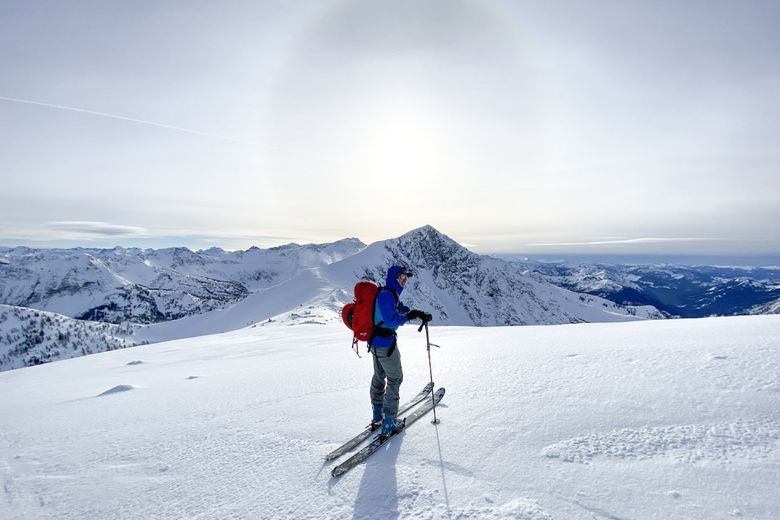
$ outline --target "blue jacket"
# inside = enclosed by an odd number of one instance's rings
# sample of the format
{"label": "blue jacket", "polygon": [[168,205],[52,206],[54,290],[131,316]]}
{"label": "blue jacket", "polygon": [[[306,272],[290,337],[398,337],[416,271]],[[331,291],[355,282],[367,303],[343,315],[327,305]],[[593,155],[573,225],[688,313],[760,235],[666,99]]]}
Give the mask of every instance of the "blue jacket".
{"label": "blue jacket", "polygon": [[[385,289],[381,290],[377,296],[374,311],[374,321],[375,327],[381,323],[381,327],[395,331],[399,327],[409,321],[405,315],[410,309],[397,300],[391,291],[394,291],[399,297],[403,289],[397,282],[399,267],[394,265],[388,270]],[[387,348],[395,342],[396,338],[395,334],[391,337],[382,337],[377,335],[370,341],[370,345],[374,348]]]}

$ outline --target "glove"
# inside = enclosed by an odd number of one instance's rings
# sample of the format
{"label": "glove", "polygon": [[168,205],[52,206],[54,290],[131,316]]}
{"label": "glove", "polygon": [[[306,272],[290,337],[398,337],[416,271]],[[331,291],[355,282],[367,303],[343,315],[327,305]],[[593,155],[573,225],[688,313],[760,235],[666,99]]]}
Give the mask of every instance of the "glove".
{"label": "glove", "polygon": [[419,310],[414,309],[408,312],[406,316],[409,320],[413,320],[418,318],[422,320],[423,322],[427,322],[432,320],[432,314]]}

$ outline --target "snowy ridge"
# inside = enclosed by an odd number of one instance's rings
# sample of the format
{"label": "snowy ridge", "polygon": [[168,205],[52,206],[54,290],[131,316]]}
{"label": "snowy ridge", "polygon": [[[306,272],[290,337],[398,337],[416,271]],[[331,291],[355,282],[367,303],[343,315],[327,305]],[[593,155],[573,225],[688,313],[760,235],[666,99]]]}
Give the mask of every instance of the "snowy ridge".
{"label": "snowy ridge", "polygon": [[780,314],[780,298],[779,298],[771,302],[765,304],[757,305],[751,308],[748,313],[756,315],[765,314]]}
{"label": "snowy ridge", "polygon": [[[329,472],[341,459],[324,464],[323,457],[365,425],[371,413],[367,394],[371,363],[350,353],[341,324],[286,326],[279,322],[222,334],[136,347],[0,374],[0,458],[4,490],[0,516],[5,519],[138,519],[175,517],[288,519],[541,519],[592,520],[596,518],[743,518],[773,520],[780,517],[776,491],[780,485],[780,316],[662,320],[535,327],[431,327],[431,338],[443,347],[433,352],[433,371],[437,386],[447,387],[447,397],[438,409],[439,426],[420,421],[367,461],[335,481]],[[399,331],[405,378],[400,398],[408,398],[429,380],[424,336],[408,325]]]}
{"label": "snowy ridge", "polygon": [[118,325],[74,319],[54,313],[0,304],[0,363],[0,371],[29,366],[101,352],[136,346],[139,342],[131,337],[138,327],[130,324]]}

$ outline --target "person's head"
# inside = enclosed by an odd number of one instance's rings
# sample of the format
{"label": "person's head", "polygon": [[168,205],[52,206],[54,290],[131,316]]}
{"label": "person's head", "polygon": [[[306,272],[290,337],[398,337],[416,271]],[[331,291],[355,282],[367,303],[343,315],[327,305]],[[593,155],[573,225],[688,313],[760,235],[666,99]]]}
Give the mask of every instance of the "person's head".
{"label": "person's head", "polygon": [[395,265],[388,269],[386,284],[386,286],[400,293],[403,289],[409,277],[414,276],[411,270],[403,266]]}

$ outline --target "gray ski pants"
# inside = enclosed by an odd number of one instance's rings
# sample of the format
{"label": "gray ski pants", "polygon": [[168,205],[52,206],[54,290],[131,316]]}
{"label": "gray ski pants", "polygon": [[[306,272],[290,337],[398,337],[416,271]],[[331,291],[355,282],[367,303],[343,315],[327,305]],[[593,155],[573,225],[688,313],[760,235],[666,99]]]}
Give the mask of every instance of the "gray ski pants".
{"label": "gray ski pants", "polygon": [[372,349],[374,371],[370,392],[372,405],[383,405],[383,412],[385,417],[395,419],[398,412],[400,386],[403,380],[403,375],[400,352],[396,345],[391,355],[387,356],[389,348]]}

